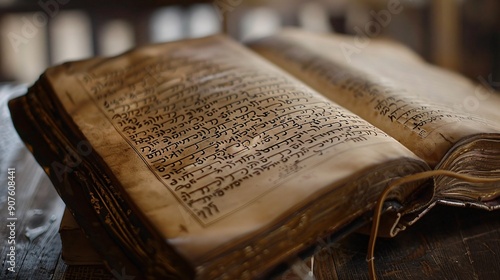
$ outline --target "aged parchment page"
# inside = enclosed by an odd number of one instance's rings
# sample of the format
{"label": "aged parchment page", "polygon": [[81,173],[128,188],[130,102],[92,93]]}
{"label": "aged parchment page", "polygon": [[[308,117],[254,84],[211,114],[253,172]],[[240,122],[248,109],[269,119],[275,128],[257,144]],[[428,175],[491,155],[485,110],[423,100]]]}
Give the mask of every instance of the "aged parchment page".
{"label": "aged parchment page", "polygon": [[473,83],[457,74],[427,64],[410,50],[396,43],[388,41],[350,36],[326,34],[316,34],[299,30],[289,29],[269,38],[250,44],[253,49],[274,63],[285,69],[326,96],[379,127],[402,143],[432,166],[436,166],[451,147],[458,141],[465,137],[482,133],[498,133],[500,116],[498,109],[500,98],[483,85]]}
{"label": "aged parchment page", "polygon": [[[381,129],[402,143],[431,166],[480,177],[500,177],[500,95],[487,86],[486,77],[479,77],[476,84],[461,76],[426,63],[410,50],[396,43],[388,41],[350,36],[329,34],[316,34],[299,30],[289,29],[278,34],[250,44],[255,51],[294,75],[327,97],[355,113]],[[461,205],[470,205],[488,209],[500,208],[500,189],[498,184],[480,184],[468,183],[455,179],[439,177],[434,181],[437,189],[437,200],[446,204]]]}
{"label": "aged parchment page", "polygon": [[[266,256],[269,246],[284,246],[290,250],[289,238],[273,243],[247,247],[243,250],[232,250],[232,244],[249,240],[252,236],[269,230],[284,231],[291,239],[313,230],[324,231],[319,225],[334,229],[370,208],[385,183],[393,178],[426,169],[426,164],[390,136],[312,90],[281,70],[222,35],[194,40],[146,47],[118,57],[71,63],[48,70],[47,77],[67,112],[120,182],[129,199],[135,204],[164,239],[196,267],[227,254],[231,262],[217,269],[249,269],[241,266],[241,259],[246,259],[253,269],[259,260],[255,255]],[[297,229],[273,229],[293,213],[337,189],[339,205],[323,204],[325,208],[315,211],[335,211],[335,215],[314,225],[315,212],[297,218]],[[351,189],[341,188],[377,165],[384,172],[376,173],[377,182],[364,182]],[[286,255],[288,250],[272,253]],[[348,197],[353,193],[359,197]]]}

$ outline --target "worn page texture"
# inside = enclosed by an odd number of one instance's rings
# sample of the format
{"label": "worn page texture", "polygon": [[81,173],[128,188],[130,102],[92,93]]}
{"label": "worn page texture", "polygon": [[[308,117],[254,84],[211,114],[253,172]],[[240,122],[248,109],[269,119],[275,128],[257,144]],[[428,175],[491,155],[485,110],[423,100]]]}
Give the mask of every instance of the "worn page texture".
{"label": "worn page texture", "polygon": [[395,138],[432,166],[436,166],[455,143],[467,137],[483,133],[498,133],[500,97],[485,85],[486,76],[474,83],[458,75],[426,63],[410,50],[394,42],[352,36],[310,33],[299,30],[290,29],[269,38],[250,44],[253,49],[274,63],[285,69],[329,98],[374,124]]}
{"label": "worn page texture", "polygon": [[[47,77],[67,112],[119,181],[128,197],[166,241],[194,264],[230,244],[269,227],[301,205],[305,205],[336,187],[348,177],[379,164],[403,158],[419,161],[416,156],[385,133],[309,88],[234,42],[220,35],[187,41],[147,47],[112,58],[70,63],[48,70]],[[353,200],[353,205],[366,206],[366,202]]]}

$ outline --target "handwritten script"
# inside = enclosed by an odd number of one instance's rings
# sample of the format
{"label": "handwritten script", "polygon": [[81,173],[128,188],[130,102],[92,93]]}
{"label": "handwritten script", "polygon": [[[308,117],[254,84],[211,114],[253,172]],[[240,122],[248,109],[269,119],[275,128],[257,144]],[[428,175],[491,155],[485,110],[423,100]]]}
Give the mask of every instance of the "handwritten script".
{"label": "handwritten script", "polygon": [[203,225],[207,225],[249,203],[277,186],[283,181],[307,167],[326,159],[326,153],[350,148],[350,143],[362,142],[375,137],[387,136],[361,119],[325,99],[259,60],[255,61],[249,53],[230,48],[207,44],[188,48],[172,49],[158,57],[144,57],[134,63],[115,71],[92,72],[81,76],[80,80],[93,100],[115,128],[143,160],[157,177],[198,220]]}

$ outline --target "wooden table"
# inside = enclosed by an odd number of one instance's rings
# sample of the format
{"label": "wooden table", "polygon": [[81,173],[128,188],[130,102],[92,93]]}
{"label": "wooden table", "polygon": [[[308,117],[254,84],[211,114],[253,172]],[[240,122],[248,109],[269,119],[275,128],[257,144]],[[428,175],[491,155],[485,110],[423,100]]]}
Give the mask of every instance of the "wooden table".
{"label": "wooden table", "polygon": [[[64,204],[59,198],[46,176],[20,141],[10,123],[5,103],[8,98],[6,93],[0,90],[0,185],[0,235],[2,239],[0,279],[112,279],[113,275],[101,266],[68,266],[61,260],[61,243],[58,230],[64,208]],[[488,212],[471,209],[437,207],[414,226],[393,239],[378,241],[375,257],[379,279],[500,279],[500,211]],[[313,270],[316,279],[368,279],[366,256],[368,237],[360,234],[352,234],[343,240],[324,249],[314,256]],[[15,168],[15,214],[10,216],[7,207],[8,168]],[[10,230],[7,225],[14,220],[6,220],[15,217],[15,254],[16,258],[15,273],[9,271],[8,255],[10,248],[8,241]],[[290,269],[276,278],[281,279],[302,279]]]}

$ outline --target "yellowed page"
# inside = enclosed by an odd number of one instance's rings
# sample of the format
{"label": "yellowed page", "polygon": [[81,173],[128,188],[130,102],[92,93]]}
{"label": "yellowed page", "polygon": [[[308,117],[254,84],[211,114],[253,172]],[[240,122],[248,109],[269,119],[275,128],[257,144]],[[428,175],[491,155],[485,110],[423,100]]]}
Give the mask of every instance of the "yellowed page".
{"label": "yellowed page", "polygon": [[455,143],[465,138],[483,133],[498,133],[500,98],[483,85],[474,83],[458,75],[427,64],[409,50],[397,44],[386,41],[331,34],[315,34],[292,29],[250,45],[252,48],[274,63],[285,69],[329,98],[374,124],[401,142],[432,166],[436,166]]}
{"label": "yellowed page", "polygon": [[[382,131],[327,99],[239,45],[220,35],[194,40],[146,47],[115,58],[72,63],[47,70],[47,77],[67,112],[120,182],[128,196],[165,240],[195,266],[231,251],[231,245],[263,230],[268,230],[293,212],[354,179],[366,170],[385,164],[392,170],[388,179],[381,175],[378,184],[399,176],[425,169],[425,164],[407,149]],[[351,220],[373,205],[377,193],[368,182],[353,189],[360,198],[339,198],[338,216],[321,222],[336,227]],[[309,220],[300,219],[300,227],[311,228],[317,226]],[[247,249],[265,255],[268,245]],[[259,261],[249,253],[245,257],[250,263]],[[291,238],[301,232],[291,229]],[[371,197],[374,201],[364,201],[362,197]],[[243,257],[239,255],[230,261],[238,261]],[[281,254],[293,249],[288,246]]]}

